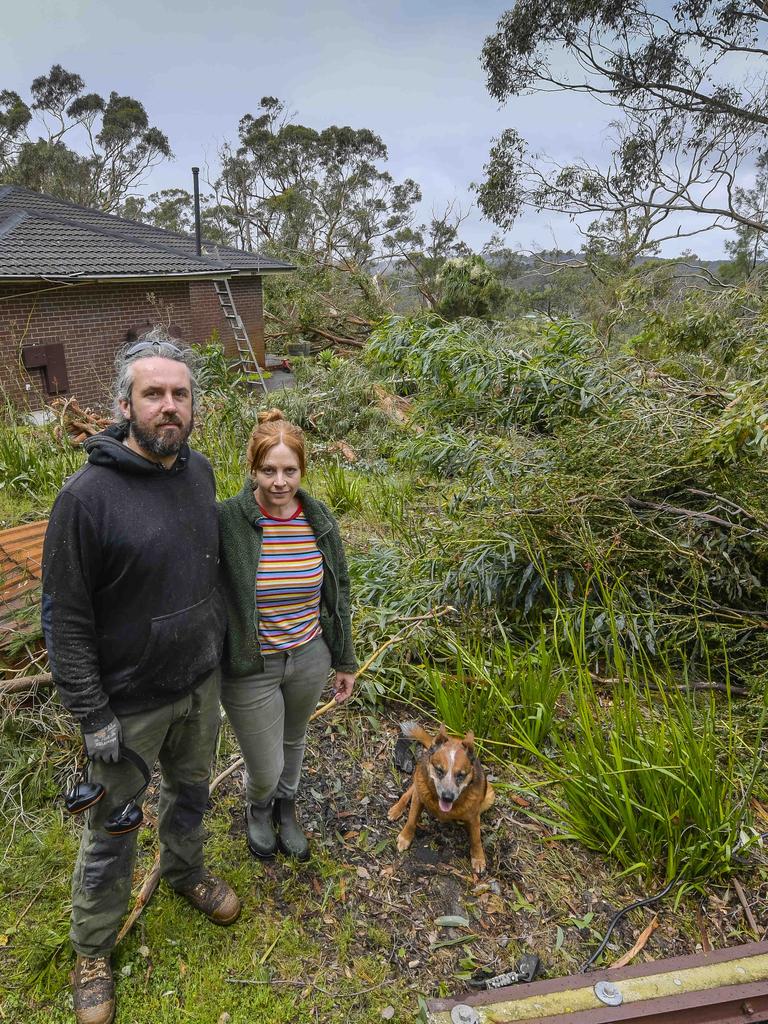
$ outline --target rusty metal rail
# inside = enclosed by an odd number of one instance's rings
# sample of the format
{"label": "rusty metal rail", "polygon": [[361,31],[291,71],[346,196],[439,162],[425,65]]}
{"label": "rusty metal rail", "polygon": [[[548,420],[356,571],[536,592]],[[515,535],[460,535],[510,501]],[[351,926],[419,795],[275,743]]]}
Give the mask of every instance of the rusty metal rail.
{"label": "rusty metal rail", "polygon": [[22,609],[37,601],[40,585],[43,541],[47,524],[47,519],[0,532],[0,649],[9,640],[13,638],[19,626],[18,616]]}
{"label": "rusty metal rail", "polygon": [[613,970],[608,970],[515,986],[469,995],[465,998],[428,1001],[429,1024],[512,1024],[517,1021],[532,1024],[694,1024],[766,1024],[768,1020],[768,941]]}

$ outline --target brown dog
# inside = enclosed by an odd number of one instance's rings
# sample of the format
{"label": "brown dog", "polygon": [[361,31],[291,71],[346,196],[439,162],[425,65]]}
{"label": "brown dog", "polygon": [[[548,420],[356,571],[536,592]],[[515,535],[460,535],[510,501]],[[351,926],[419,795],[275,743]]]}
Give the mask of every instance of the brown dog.
{"label": "brown dog", "polygon": [[484,873],[486,862],[480,836],[480,814],[493,804],[495,795],[474,752],[474,733],[468,732],[463,739],[449,738],[444,724],[434,738],[414,722],[405,722],[400,726],[404,735],[416,740],[426,748],[416,767],[411,786],[388,812],[388,820],[394,821],[401,817],[410,800],[410,808],[407,823],[397,837],[397,849],[402,852],[410,848],[422,810],[426,808],[438,821],[462,821],[469,831],[472,869],[478,874]]}

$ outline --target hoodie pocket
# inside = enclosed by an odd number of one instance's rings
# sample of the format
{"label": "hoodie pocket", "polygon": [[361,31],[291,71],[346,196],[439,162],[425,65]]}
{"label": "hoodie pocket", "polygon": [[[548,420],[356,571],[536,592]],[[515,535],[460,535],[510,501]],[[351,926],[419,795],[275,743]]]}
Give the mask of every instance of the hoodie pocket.
{"label": "hoodie pocket", "polygon": [[213,591],[206,599],[185,609],[152,619],[149,638],[141,658],[132,673],[130,688],[134,690],[148,686],[170,692],[186,691],[193,682],[212,671],[220,662],[226,621],[223,603],[217,591]]}

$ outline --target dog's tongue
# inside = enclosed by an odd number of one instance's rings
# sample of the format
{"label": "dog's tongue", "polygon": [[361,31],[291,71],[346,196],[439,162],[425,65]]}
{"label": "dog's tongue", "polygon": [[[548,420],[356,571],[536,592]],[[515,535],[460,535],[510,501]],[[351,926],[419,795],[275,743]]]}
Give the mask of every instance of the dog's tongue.
{"label": "dog's tongue", "polygon": [[453,802],[445,800],[444,798],[439,798],[439,807],[441,811],[445,813],[449,812],[452,808]]}

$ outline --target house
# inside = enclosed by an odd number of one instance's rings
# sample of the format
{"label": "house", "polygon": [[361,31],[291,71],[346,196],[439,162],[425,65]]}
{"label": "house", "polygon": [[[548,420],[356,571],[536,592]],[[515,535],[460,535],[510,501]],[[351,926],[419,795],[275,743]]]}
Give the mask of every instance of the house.
{"label": "house", "polygon": [[187,344],[204,343],[216,331],[227,353],[255,371],[253,356],[264,366],[264,328],[262,280],[265,275],[292,271],[294,266],[253,253],[204,242],[198,255],[194,238],[114,216],[19,187],[0,185],[0,389],[10,401],[36,411],[56,396],[75,396],[82,406],[107,404],[117,350],[147,327],[162,321]]}

